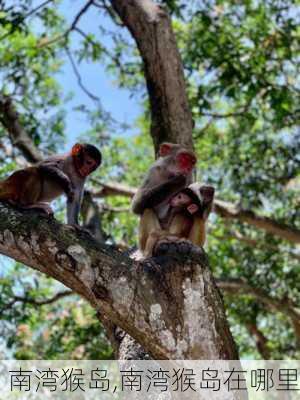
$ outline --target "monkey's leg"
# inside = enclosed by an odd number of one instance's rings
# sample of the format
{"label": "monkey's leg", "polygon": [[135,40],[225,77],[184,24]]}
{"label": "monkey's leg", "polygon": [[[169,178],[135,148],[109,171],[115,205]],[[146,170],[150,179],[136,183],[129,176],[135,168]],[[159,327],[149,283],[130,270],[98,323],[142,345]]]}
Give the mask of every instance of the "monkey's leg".
{"label": "monkey's leg", "polygon": [[157,242],[153,253],[158,256],[163,255],[182,254],[189,255],[198,254],[199,250],[194,246],[198,244],[195,240],[194,244],[191,240],[190,234],[194,226],[195,231],[192,232],[199,235],[198,227],[198,223],[195,224],[195,217],[191,218],[183,213],[177,213],[173,218],[169,225],[169,234]]}
{"label": "monkey's leg", "polygon": [[168,231],[162,230],[151,231],[146,242],[145,248],[143,252],[144,257],[146,257],[147,258],[152,256],[153,254],[153,250],[157,242],[163,237],[168,235]]}
{"label": "monkey's leg", "polygon": [[26,174],[23,181],[22,185],[22,189],[20,193],[20,198],[18,206],[23,209],[36,209],[41,210],[48,215],[53,215],[53,210],[47,202],[40,201],[41,196],[42,192],[43,183],[42,182],[42,178],[37,169],[33,167],[32,169],[25,170]]}
{"label": "monkey's leg", "polygon": [[37,209],[41,210],[47,214],[49,216],[54,214],[54,213],[51,207],[48,203],[41,202],[37,202],[37,203],[31,205],[21,206],[22,209]]}
{"label": "monkey's leg", "polygon": [[177,213],[170,222],[168,230],[171,236],[175,236],[179,238],[187,238],[192,225],[191,224],[191,219],[186,216],[186,215],[182,213]]}
{"label": "monkey's leg", "polygon": [[158,219],[155,213],[152,209],[146,209],[142,215],[140,219],[139,230],[139,247],[143,254],[146,247],[147,241],[150,234],[152,232],[161,230],[161,227]]}

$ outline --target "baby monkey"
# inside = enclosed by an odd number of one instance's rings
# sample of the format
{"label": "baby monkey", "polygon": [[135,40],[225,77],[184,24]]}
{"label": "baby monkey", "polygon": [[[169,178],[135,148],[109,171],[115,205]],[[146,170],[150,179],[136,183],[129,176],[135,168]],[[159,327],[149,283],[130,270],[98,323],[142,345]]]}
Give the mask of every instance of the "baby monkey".
{"label": "baby monkey", "polygon": [[200,205],[199,204],[199,198],[194,198],[195,196],[191,189],[187,188],[185,189],[184,189],[173,197],[170,201],[171,211],[171,215],[174,215],[180,211],[186,210],[187,212],[191,214],[191,215],[196,213],[199,209]]}
{"label": "baby monkey", "polygon": [[151,257],[157,243],[162,239],[170,241],[178,241],[178,239],[187,239],[195,245],[198,246],[203,246],[206,238],[206,229],[205,225],[212,208],[214,195],[214,188],[211,186],[194,183],[185,188],[171,198],[169,203],[171,208],[170,209],[167,222],[163,224],[163,230],[160,226],[155,230],[151,231],[148,237],[145,248],[143,253],[144,257]]}

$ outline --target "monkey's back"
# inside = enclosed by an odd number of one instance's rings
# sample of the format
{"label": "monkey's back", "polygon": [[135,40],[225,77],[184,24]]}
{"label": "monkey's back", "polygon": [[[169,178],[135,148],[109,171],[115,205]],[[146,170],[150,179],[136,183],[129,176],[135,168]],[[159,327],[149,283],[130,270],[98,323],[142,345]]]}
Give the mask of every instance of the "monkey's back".
{"label": "monkey's back", "polygon": [[21,205],[25,205],[30,204],[36,201],[41,191],[40,178],[38,170],[34,167],[31,167],[21,170],[15,172],[4,181],[0,183],[0,200],[11,200]]}

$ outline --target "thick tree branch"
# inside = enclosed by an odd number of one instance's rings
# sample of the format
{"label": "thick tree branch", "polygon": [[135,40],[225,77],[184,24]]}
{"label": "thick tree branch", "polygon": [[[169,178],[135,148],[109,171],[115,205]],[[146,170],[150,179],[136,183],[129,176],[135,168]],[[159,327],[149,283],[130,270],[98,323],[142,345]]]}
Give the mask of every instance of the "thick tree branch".
{"label": "thick tree branch", "polygon": [[99,191],[93,193],[93,197],[97,197],[101,198],[104,197],[120,195],[120,196],[133,197],[137,190],[136,188],[130,187],[124,184],[116,183],[118,182],[104,183],[100,182],[97,180],[93,180],[92,178],[92,182],[102,187]]}
{"label": "thick tree branch", "polygon": [[[225,239],[223,238],[228,239],[228,238],[232,239],[232,238],[244,243],[251,247],[263,250],[269,249],[268,250],[279,252],[280,250],[279,246],[268,242],[254,239],[250,238],[251,237],[244,236],[237,231],[230,231],[225,235],[220,238]],[[298,254],[295,252],[289,249],[284,250],[287,252],[289,256],[296,259],[300,261],[300,253]]]}
{"label": "thick tree branch", "polygon": [[151,133],[156,152],[160,143],[164,141],[183,144],[192,149],[192,134],[193,125],[192,116],[189,108],[182,65],[170,19],[167,13],[157,4],[150,0],[111,0],[111,4],[119,16],[123,23],[127,26],[136,42],[143,60],[146,80],[150,101],[152,118]]}
{"label": "thick tree branch", "polygon": [[10,138],[13,145],[17,147],[22,153],[29,162],[37,162],[42,159],[42,155],[36,147],[31,139],[21,125],[19,119],[18,114],[15,109],[11,97],[2,95],[0,98],[0,121],[4,127],[8,132]]}
{"label": "thick tree branch", "polygon": [[142,345],[146,352],[156,359],[237,359],[237,354],[226,321],[222,302],[208,267],[204,253],[198,253],[197,259],[190,257],[184,260],[168,257],[163,267],[147,270],[111,247],[98,243],[86,233],[62,224],[33,212],[22,213],[0,204],[0,253],[10,257],[54,278],[89,301],[95,309],[129,334]]}
{"label": "thick tree branch", "polygon": [[290,318],[294,328],[296,336],[300,341],[300,314],[297,309],[297,305],[290,300],[285,298],[283,299],[277,299],[272,297],[265,291],[259,288],[254,287],[250,285],[241,279],[236,279],[226,280],[218,279],[217,284],[219,288],[227,293],[235,295],[240,294],[244,294],[252,296],[260,302],[264,304],[270,310],[286,314]]}
{"label": "thick tree branch", "polygon": [[300,244],[300,230],[282,223],[280,223],[270,218],[256,215],[253,211],[240,208],[236,207],[229,203],[219,200],[215,200],[214,205],[215,210],[217,214],[224,218],[229,219],[235,219],[240,221],[245,222],[257,228],[262,229],[267,232],[271,234],[276,235],[288,241],[296,244]]}
{"label": "thick tree branch", "polygon": [[268,347],[268,340],[261,330],[260,330],[255,322],[250,322],[246,324],[246,326],[250,335],[255,341],[258,352],[262,355],[262,359],[267,360],[271,359],[271,355],[270,351]]}

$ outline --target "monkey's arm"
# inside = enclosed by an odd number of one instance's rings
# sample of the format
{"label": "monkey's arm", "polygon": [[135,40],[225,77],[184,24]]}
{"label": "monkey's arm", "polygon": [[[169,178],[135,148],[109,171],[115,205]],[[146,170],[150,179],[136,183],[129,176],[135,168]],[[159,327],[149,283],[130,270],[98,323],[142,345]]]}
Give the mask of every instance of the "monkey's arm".
{"label": "monkey's arm", "polygon": [[74,193],[73,194],[74,189],[72,183],[70,179],[61,169],[57,163],[51,164],[53,163],[41,163],[38,168],[40,172],[44,178],[45,179],[49,178],[54,180],[61,186],[63,190],[66,194],[68,198],[72,198]]}
{"label": "monkey's arm", "polygon": [[205,244],[206,236],[206,220],[201,216],[197,216],[199,217],[194,217],[193,224],[191,229],[189,233],[188,239],[195,245],[198,246],[202,246]]}
{"label": "monkey's arm", "polygon": [[137,192],[134,197],[132,201],[132,211],[139,215],[143,214],[144,210],[147,208],[152,208],[158,205],[164,201],[167,197],[171,196],[184,187],[186,183],[186,177],[183,175],[176,175],[167,181],[160,184],[151,188],[147,187],[149,183],[145,182],[145,183]]}
{"label": "monkey's arm", "polygon": [[152,232],[161,230],[161,227],[157,217],[155,213],[152,209],[145,209],[145,210],[141,216],[140,220],[139,229],[139,247],[143,254],[144,254],[145,250],[147,250],[149,254],[149,249],[151,249],[150,254],[153,246],[150,246],[149,237]]}
{"label": "monkey's arm", "polygon": [[72,197],[68,197],[67,200],[67,223],[71,225],[79,225],[79,221],[78,219],[82,201],[83,193],[83,185],[79,186],[81,187],[76,187]]}

